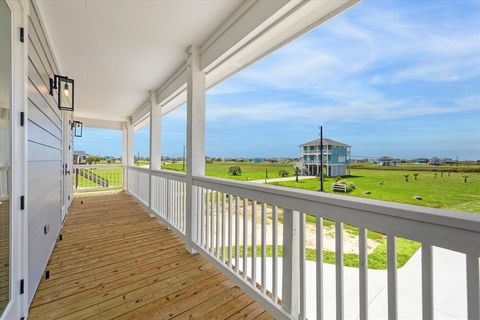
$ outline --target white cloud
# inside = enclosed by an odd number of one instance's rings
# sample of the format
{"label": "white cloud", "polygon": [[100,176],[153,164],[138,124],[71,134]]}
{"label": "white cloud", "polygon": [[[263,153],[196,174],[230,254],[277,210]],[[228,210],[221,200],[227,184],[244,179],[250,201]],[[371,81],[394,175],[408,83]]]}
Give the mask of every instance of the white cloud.
{"label": "white cloud", "polygon": [[[436,97],[421,93],[417,96],[398,97],[386,93],[385,86],[410,85],[413,80],[428,83],[450,83],[480,77],[480,24],[473,19],[457,18],[432,20],[432,14],[423,15],[415,11],[415,7],[406,6],[396,10],[381,7],[361,5],[351,10],[364,10],[345,18],[339,17],[323,26],[318,30],[290,44],[220,85],[218,91],[212,90],[210,94],[224,94],[275,89],[321,99],[316,105],[307,105],[302,102],[271,96],[271,102],[239,107],[225,104],[207,107],[209,120],[232,116],[264,121],[292,118],[308,121],[323,119],[350,121],[362,121],[370,119],[395,119],[426,115],[450,113],[478,109],[480,97],[477,92],[471,92],[469,97],[454,96],[449,101],[439,102]],[[476,104],[466,103],[468,99],[475,100]]]}
{"label": "white cloud", "polygon": [[213,122],[228,119],[239,121],[251,121],[266,122],[286,120],[291,119],[298,122],[317,124],[321,122],[339,121],[344,122],[358,122],[413,118],[423,116],[432,115],[451,114],[461,112],[480,111],[480,98],[476,96],[470,96],[455,101],[451,101],[447,104],[435,104],[427,100],[419,100],[411,99],[390,101],[380,97],[368,101],[347,99],[339,103],[333,103],[329,105],[306,105],[288,102],[255,104],[248,104],[242,107],[223,104],[210,104],[207,109],[207,121]]}

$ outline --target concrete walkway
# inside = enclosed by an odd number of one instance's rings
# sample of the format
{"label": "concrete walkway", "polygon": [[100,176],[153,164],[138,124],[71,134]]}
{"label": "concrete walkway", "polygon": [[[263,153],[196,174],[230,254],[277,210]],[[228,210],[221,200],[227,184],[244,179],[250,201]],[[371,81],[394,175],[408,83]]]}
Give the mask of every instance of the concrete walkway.
{"label": "concrete walkway", "polygon": [[[264,180],[266,179],[257,180],[253,180],[248,182],[260,183],[264,184],[267,183],[271,183],[289,181],[293,181],[297,178],[294,176],[290,176],[292,177],[287,177],[277,178],[267,179],[267,181]],[[316,176],[299,176],[298,179],[301,180],[317,178]]]}
{"label": "concrete walkway", "polygon": [[[435,319],[467,319],[466,290],[466,272],[465,255],[441,248],[433,248],[433,261],[434,299]],[[421,249],[419,249],[404,267],[398,270],[397,276],[398,286],[398,308],[399,319],[422,319],[421,260]],[[369,319],[387,319],[387,270],[368,270]],[[344,272],[345,319],[358,319],[359,307],[359,272],[357,268],[345,267]],[[335,319],[335,264],[324,264],[324,319]],[[315,262],[307,261],[306,268],[307,282],[307,319],[316,319],[316,273]],[[272,290],[272,259],[267,257],[267,289]],[[281,291],[282,261],[280,257],[278,262],[279,272],[279,287]],[[258,257],[257,262],[257,279],[261,280],[260,266],[262,261]],[[251,259],[249,259],[249,273],[250,274]]]}

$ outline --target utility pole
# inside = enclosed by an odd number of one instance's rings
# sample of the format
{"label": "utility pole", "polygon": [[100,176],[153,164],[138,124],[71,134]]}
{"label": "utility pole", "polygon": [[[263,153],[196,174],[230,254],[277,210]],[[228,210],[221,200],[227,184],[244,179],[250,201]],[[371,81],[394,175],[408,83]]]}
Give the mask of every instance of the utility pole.
{"label": "utility pole", "polygon": [[324,192],[324,183],[323,164],[323,126],[320,126],[320,187],[319,191]]}

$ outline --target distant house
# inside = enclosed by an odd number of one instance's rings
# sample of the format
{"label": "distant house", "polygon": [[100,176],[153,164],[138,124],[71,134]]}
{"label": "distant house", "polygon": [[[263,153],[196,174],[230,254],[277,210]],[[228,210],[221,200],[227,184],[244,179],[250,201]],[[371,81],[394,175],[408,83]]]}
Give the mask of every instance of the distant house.
{"label": "distant house", "polygon": [[400,162],[399,160],[389,156],[383,156],[377,160],[377,164],[380,166],[397,166]]}
{"label": "distant house", "polygon": [[445,162],[441,159],[437,157],[434,157],[429,160],[428,165],[435,166],[439,166],[445,164]]}
{"label": "distant house", "polygon": [[263,158],[253,158],[251,161],[254,163],[261,163],[265,161],[265,159]]}
{"label": "distant house", "polygon": [[414,163],[419,164],[426,164],[430,161],[429,160],[428,158],[416,158],[415,160],[414,158]]}
{"label": "distant house", "polygon": [[86,159],[91,156],[83,151],[74,151],[73,154],[73,164],[84,164],[86,163]]}
{"label": "distant house", "polygon": [[456,162],[456,161],[450,158],[444,158],[442,159],[445,164],[455,164]]}
{"label": "distant house", "polygon": [[[323,166],[327,176],[343,176],[347,175],[347,167],[350,163],[351,153],[351,146],[347,144],[330,139],[324,138],[323,141]],[[322,170],[321,168],[320,147],[320,139],[317,139],[300,145],[300,160],[304,163],[305,173],[309,175],[319,175]]]}

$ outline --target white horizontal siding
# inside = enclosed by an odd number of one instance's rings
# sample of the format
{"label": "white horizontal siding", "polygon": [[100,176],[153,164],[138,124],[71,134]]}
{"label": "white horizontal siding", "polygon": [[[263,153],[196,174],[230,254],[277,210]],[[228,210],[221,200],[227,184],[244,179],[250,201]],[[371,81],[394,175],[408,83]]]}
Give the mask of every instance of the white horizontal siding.
{"label": "white horizontal siding", "polygon": [[[62,115],[56,106],[56,98],[49,95],[49,78],[58,72],[34,5],[32,3],[30,12],[28,43],[28,171],[28,252],[28,262],[29,302],[31,302],[44,271],[61,227],[62,147]],[[49,232],[43,232],[46,225]]]}

